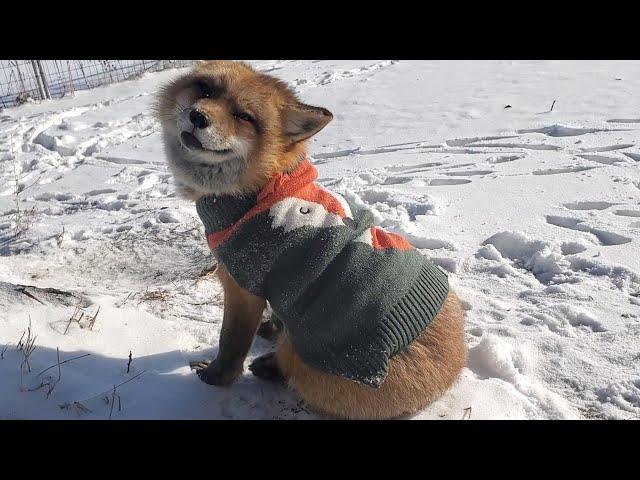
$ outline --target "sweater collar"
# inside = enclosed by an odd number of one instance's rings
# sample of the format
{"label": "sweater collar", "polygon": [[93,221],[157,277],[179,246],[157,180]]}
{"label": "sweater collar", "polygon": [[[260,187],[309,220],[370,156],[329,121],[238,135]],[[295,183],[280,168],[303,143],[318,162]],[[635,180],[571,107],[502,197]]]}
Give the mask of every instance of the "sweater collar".
{"label": "sweater collar", "polygon": [[270,200],[274,198],[281,199],[290,196],[300,189],[313,182],[317,179],[317,171],[306,157],[291,173],[285,173],[281,172],[271,179],[267,184],[260,192],[257,197],[258,204],[263,203],[271,203]]}
{"label": "sweater collar", "polygon": [[196,201],[196,210],[204,225],[209,245],[214,248],[225,239],[242,224],[256,215],[269,209],[277,202],[296,193],[314,182],[317,177],[317,171],[306,157],[291,173],[281,172],[273,177],[259,193],[243,195],[207,195]]}

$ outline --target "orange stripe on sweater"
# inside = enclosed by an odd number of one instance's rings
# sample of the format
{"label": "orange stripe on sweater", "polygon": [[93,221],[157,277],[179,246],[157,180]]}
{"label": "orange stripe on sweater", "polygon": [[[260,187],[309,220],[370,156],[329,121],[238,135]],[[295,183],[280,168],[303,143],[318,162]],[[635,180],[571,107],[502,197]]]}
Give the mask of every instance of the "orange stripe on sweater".
{"label": "orange stripe on sweater", "polygon": [[207,235],[208,244],[211,249],[215,249],[224,242],[247,221],[260,213],[270,209],[274,204],[286,198],[293,197],[321,204],[330,212],[343,218],[347,215],[340,202],[327,191],[317,185],[313,182],[317,177],[317,172],[315,168],[306,158],[291,174],[280,173],[269,182],[257,196],[257,204],[252,208],[232,226],[224,230]]}
{"label": "orange stripe on sweater", "polygon": [[371,227],[372,244],[375,249],[386,249],[393,248],[399,250],[409,250],[413,249],[413,246],[407,242],[404,238],[396,234],[388,232],[376,227]]}

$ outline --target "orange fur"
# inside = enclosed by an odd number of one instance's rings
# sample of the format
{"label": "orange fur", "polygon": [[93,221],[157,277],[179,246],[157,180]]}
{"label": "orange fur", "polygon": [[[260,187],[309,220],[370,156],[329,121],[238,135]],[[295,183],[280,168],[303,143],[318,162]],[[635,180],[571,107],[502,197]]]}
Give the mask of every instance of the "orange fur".
{"label": "orange fur", "polygon": [[[255,71],[247,64],[240,62],[200,62],[192,72],[167,86],[160,93],[156,112],[166,131],[170,131],[177,106],[193,105],[215,122],[221,135],[240,137],[251,146],[246,159],[248,167],[239,180],[234,192],[239,194],[260,191],[278,174],[292,170],[305,155],[307,138],[316,133],[332,118],[327,110],[301,104],[284,83],[272,77]],[[423,333],[405,349],[391,358],[388,376],[377,390],[350,380],[319,371],[305,364],[296,353],[290,341],[284,335],[280,340],[276,353],[277,366],[312,409],[331,417],[354,419],[379,419],[394,418],[415,413],[450,388],[466,363],[467,349],[464,340],[463,315],[457,295],[451,290],[441,310]],[[226,385],[239,375],[266,301],[242,289],[221,265],[219,275],[225,291],[225,310],[218,358],[200,374],[205,382],[219,385]],[[218,83],[225,93],[220,99],[198,98],[193,91],[193,83],[203,76]],[[238,107],[260,119],[260,129],[236,122],[232,114]],[[209,192],[190,187],[182,187],[183,196],[194,200]],[[376,239],[382,245],[407,246],[401,241],[392,236]],[[317,121],[317,125],[304,131],[296,131],[296,126],[307,125],[306,119]]]}
{"label": "orange fur", "polygon": [[377,390],[350,380],[319,371],[305,364],[295,352],[290,341],[285,337],[281,340],[276,353],[279,368],[312,409],[330,417],[346,419],[388,419],[416,413],[451,387],[467,361],[467,351],[464,339],[463,316],[459,301],[455,293],[450,292],[440,312],[424,332],[403,351],[391,358],[388,376]]}
{"label": "orange fur", "polygon": [[[273,176],[280,172],[292,170],[305,156],[307,148],[306,140],[292,143],[283,132],[282,123],[282,111],[289,109],[298,104],[298,100],[285,83],[273,77],[257,72],[244,62],[221,61],[199,62],[191,72],[164,86],[160,91],[154,108],[156,117],[163,123],[174,121],[176,107],[180,105],[189,105],[195,107],[209,115],[224,135],[235,135],[249,141],[252,145],[247,158],[249,166],[237,185],[237,193],[255,192],[260,190]],[[212,100],[208,99],[197,99],[192,89],[193,82],[200,78],[212,78],[226,90],[224,98]],[[234,121],[231,114],[236,107],[260,118],[263,130],[259,136],[248,125]],[[183,192],[186,198],[196,199],[209,192],[192,189]]]}

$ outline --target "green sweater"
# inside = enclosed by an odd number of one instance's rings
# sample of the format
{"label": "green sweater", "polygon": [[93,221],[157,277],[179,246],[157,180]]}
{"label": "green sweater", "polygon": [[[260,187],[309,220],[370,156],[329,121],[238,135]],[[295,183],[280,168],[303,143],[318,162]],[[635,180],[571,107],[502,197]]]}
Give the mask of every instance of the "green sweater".
{"label": "green sweater", "polygon": [[389,359],[418,337],[438,313],[448,293],[447,275],[431,263],[401,237],[374,226],[371,213],[363,210],[353,215],[345,200],[313,182],[318,177],[315,169],[306,159],[291,174],[280,174],[256,196],[206,196],[196,202],[197,211],[204,224],[210,248],[240,286],[256,295],[268,300],[275,314],[281,319],[297,353],[305,363],[322,371],[351,379],[376,388],[383,382],[388,372]]}

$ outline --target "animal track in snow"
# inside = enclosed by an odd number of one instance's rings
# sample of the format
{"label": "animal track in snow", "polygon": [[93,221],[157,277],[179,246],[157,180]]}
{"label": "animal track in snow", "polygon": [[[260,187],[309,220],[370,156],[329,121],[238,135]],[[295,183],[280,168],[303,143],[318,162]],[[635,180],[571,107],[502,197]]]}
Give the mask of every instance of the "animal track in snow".
{"label": "animal track in snow", "polygon": [[445,142],[447,146],[452,146],[457,147],[466,146],[471,144],[475,144],[479,142],[486,141],[506,139],[513,138],[518,138],[518,135],[512,135],[508,136],[495,136],[477,137],[463,138],[448,140]]}
{"label": "animal track in snow", "polygon": [[562,147],[554,145],[543,144],[523,143],[486,143],[482,144],[471,144],[467,146],[477,148],[481,147],[486,148],[516,148],[532,150],[548,150],[557,151],[562,149]]}
{"label": "animal track in snow", "polygon": [[360,199],[366,203],[377,208],[379,210],[390,207],[392,208],[403,207],[407,212],[411,221],[415,221],[417,215],[426,215],[433,212],[435,207],[427,198],[422,201],[415,201],[390,191],[369,189],[359,193]]}
{"label": "animal track in snow", "polygon": [[598,167],[575,166],[573,167],[569,167],[554,169],[536,170],[531,173],[534,175],[552,175],[568,173],[572,173],[590,170]]}
{"label": "animal track in snow", "polygon": [[88,197],[95,196],[103,194],[107,194],[114,193],[117,191],[113,189],[96,189],[85,193],[84,195]]}
{"label": "animal track in snow", "polygon": [[552,332],[565,337],[576,337],[576,329],[583,327],[588,332],[596,333],[607,332],[606,328],[590,313],[581,309],[568,305],[561,305],[543,312],[532,311],[525,314],[521,321],[522,325],[541,325],[546,327]]}
{"label": "animal track in snow", "polygon": [[302,86],[306,87],[308,86],[312,87],[330,84],[346,78],[350,78],[376,71],[395,64],[398,62],[394,60],[389,61],[382,61],[366,66],[349,70],[336,70],[326,71],[314,76],[313,78],[298,78],[289,83],[289,86],[296,90]]}
{"label": "animal track in snow", "polygon": [[469,171],[447,172],[443,172],[444,175],[451,176],[482,176],[487,175],[496,172],[492,170],[469,170]]}
{"label": "animal track in snow", "polygon": [[572,210],[604,210],[617,204],[601,201],[580,201],[578,202],[567,203],[563,206]]}
{"label": "animal track in snow", "polygon": [[[364,150],[360,147],[332,152],[321,153],[313,155],[314,160],[324,160],[345,157],[353,155],[373,155],[398,152],[408,150],[415,150],[418,148],[440,148],[440,145],[422,147],[413,145],[412,147],[397,147],[385,146]],[[317,161],[314,163],[319,164],[325,163],[327,162]]]}
{"label": "animal track in snow", "polygon": [[388,176],[382,183],[382,185],[396,185],[405,184],[415,180],[417,179],[414,177]]}
{"label": "animal track in snow", "polygon": [[597,229],[586,224],[584,220],[568,217],[550,215],[546,215],[546,220],[549,224],[560,227],[593,234],[603,246],[611,246],[625,244],[631,242],[632,239],[619,234],[603,230]]}
{"label": "animal track in snow", "polygon": [[447,168],[450,169],[455,169],[467,167],[472,166],[476,166],[476,164],[474,163],[461,163],[463,164],[451,165],[447,165]]}
{"label": "animal track in snow", "polygon": [[440,148],[444,145],[440,144],[427,144],[426,141],[416,141],[412,142],[406,142],[386,145],[384,148],[389,148],[403,146],[407,146],[411,145],[416,148]]}
{"label": "animal track in snow", "polygon": [[431,162],[427,163],[413,165],[402,165],[387,167],[385,169],[392,172],[413,173],[418,173],[424,171],[433,167],[441,166],[444,164],[441,162]]}
{"label": "animal track in snow", "polygon": [[140,160],[128,158],[123,158],[104,156],[97,155],[95,158],[108,162],[116,164],[127,165],[140,165],[149,163],[153,162],[147,162],[143,160]]}
{"label": "animal track in snow", "polygon": [[[341,150],[333,152],[323,153],[314,154],[312,158],[315,160],[329,159],[349,156],[356,153],[360,150],[360,146],[356,148]],[[318,163],[320,162],[315,162]]]}
{"label": "animal track in snow", "polygon": [[516,131],[520,134],[537,133],[541,133],[550,137],[564,137],[577,136],[599,132],[614,131],[628,131],[626,130],[610,130],[591,128],[581,128],[569,127],[558,125],[554,125],[535,129],[524,129]]}
{"label": "animal track in snow", "polygon": [[[522,269],[532,274],[538,282],[566,295],[572,290],[561,286],[563,284],[576,284],[581,282],[585,275],[589,277],[605,277],[617,288],[627,288],[631,285],[640,285],[640,276],[628,268],[621,266],[612,266],[577,255],[588,250],[590,242],[582,240],[559,243],[533,239],[517,231],[504,231],[495,234],[483,242],[475,256],[479,260],[475,267],[481,272],[486,272],[501,278],[522,276]],[[531,297],[530,293],[523,292],[520,297]],[[533,287],[525,282],[524,285],[529,289]],[[552,291],[544,290],[545,296]]]}
{"label": "animal track in snow", "polygon": [[611,384],[604,388],[597,391],[598,401],[605,403],[610,403],[626,411],[636,414],[640,413],[640,379],[633,380],[629,379]]}
{"label": "animal track in snow", "polygon": [[425,181],[427,186],[442,186],[461,185],[471,183],[471,180],[467,179],[426,179]]}
{"label": "animal track in snow", "polygon": [[522,154],[520,155],[513,155],[495,156],[491,157],[486,161],[489,163],[494,163],[496,164],[501,163],[505,163],[510,162],[524,158],[525,158],[526,155]]}
{"label": "animal track in snow", "polygon": [[74,195],[63,193],[47,192],[36,196],[34,200],[43,201],[47,201],[54,200],[62,202],[68,201],[72,199]]}
{"label": "animal track in snow", "polygon": [[599,147],[581,148],[580,151],[587,153],[605,152],[612,151],[620,150],[628,148],[634,147],[634,144],[618,144],[620,145],[603,146]]}
{"label": "animal track in snow", "polygon": [[611,119],[606,121],[609,123],[640,123],[640,119]]}
{"label": "animal track in snow", "polygon": [[582,154],[576,156],[590,161],[594,161],[601,164],[610,165],[622,162],[625,160],[619,158],[600,155],[586,155]]}
{"label": "animal track in snow", "polygon": [[615,215],[629,217],[640,217],[640,210],[627,210],[621,209],[623,210],[617,210],[613,212]]}

